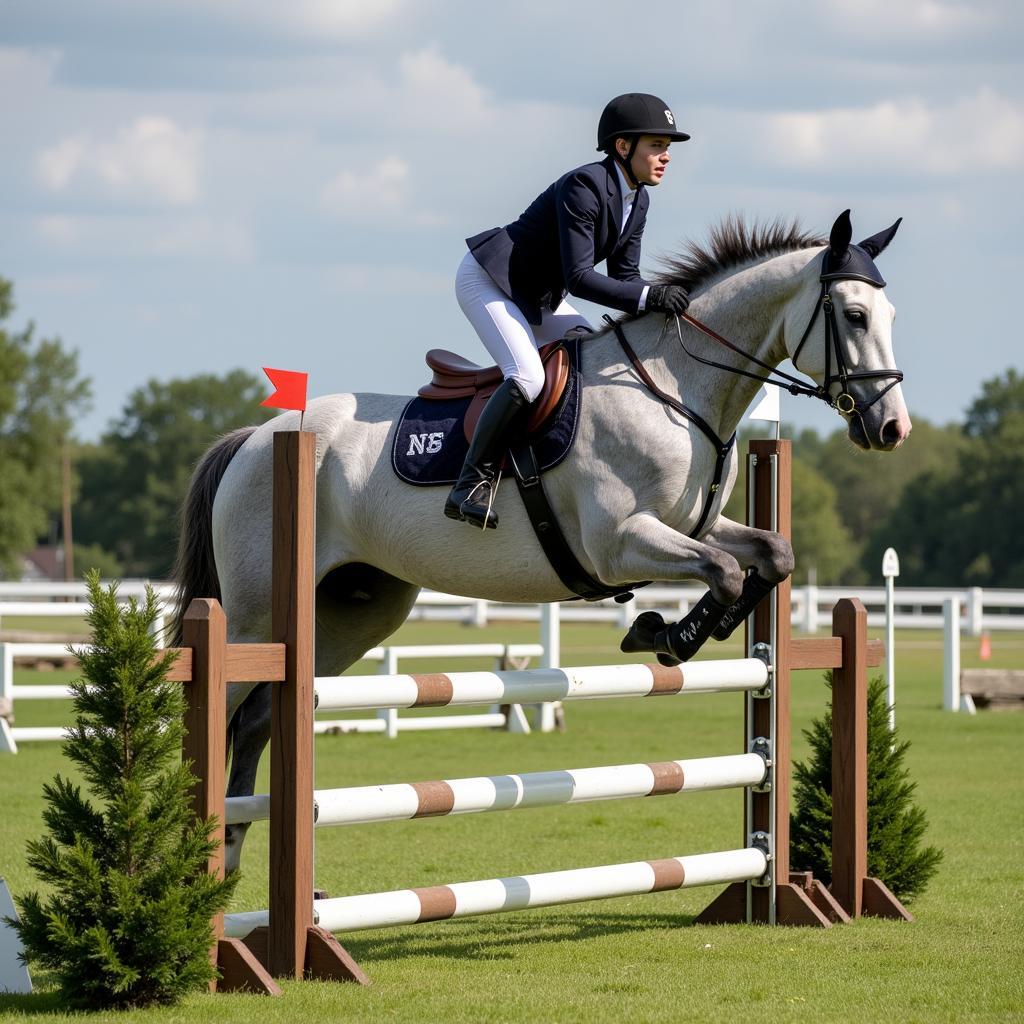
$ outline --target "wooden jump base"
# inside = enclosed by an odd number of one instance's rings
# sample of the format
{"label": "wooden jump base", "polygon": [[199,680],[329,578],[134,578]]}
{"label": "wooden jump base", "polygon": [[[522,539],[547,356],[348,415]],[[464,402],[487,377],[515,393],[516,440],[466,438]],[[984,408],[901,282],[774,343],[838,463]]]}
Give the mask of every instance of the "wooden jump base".
{"label": "wooden jump base", "polygon": [[[835,607],[832,638],[797,639],[790,637],[790,584],[783,583],[747,624],[748,659],[688,664],[675,669],[647,666],[313,679],[314,434],[281,431],[274,438],[274,488],[272,644],[228,644],[225,616],[216,600],[195,600],[185,614],[184,643],[170,677],[189,683],[184,754],[200,780],[193,795],[196,813],[246,821],[270,811],[270,911],[227,915],[213,921],[220,991],[244,989],[278,994],[275,977],[368,981],[329,930],[350,930],[712,884],[730,883],[697,919],[703,923],[750,921],[823,927],[864,914],[910,918],[881,882],[866,876],[866,668],[881,663],[882,645],[866,641],[866,612],[858,600],[843,600]],[[664,763],[313,792],[312,770],[315,699],[321,708],[421,707],[637,696],[668,696],[703,691],[745,692],[744,754]],[[313,901],[313,800],[318,799],[320,823],[350,823],[658,794],[716,786],[692,784],[703,773],[724,785],[743,785],[748,795],[740,850]],[[833,881],[831,893],[807,874],[789,871],[790,735],[789,681],[792,669],[833,669]],[[225,807],[226,685],[230,682],[272,682],[271,793]],[[754,441],[748,463],[749,522],[790,535],[790,449],[787,441]],[[223,845],[210,860],[210,871],[223,872]]]}

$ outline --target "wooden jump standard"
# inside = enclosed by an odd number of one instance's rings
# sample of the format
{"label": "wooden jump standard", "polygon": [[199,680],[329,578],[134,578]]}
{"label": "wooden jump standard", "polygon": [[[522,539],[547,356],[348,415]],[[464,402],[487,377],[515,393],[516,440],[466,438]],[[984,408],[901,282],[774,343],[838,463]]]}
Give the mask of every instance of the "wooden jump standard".
{"label": "wooden jump standard", "polygon": [[[228,644],[226,618],[217,600],[194,600],[185,614],[183,644],[169,678],[188,683],[184,756],[193,762],[195,812],[219,817],[221,846],[210,862],[210,871],[222,875],[225,804],[226,685],[232,681],[273,683],[271,759],[269,925],[242,939],[224,938],[223,916],[213,921],[215,943],[211,953],[223,977],[213,987],[219,991],[247,990],[280,995],[275,979],[309,977],[367,983],[366,976],[330,933],[313,924],[313,856],[314,579],[315,434],[281,431],[274,438],[274,484],[272,644]],[[753,832],[770,836],[768,884],[733,883],[696,919],[703,923],[751,921],[825,927],[863,914],[911,918],[881,882],[866,876],[866,669],[883,660],[882,644],[866,638],[866,612],[858,600],[843,600],[835,607],[832,638],[792,639],[790,635],[790,583],[781,584],[771,607],[758,608],[747,645],[766,644],[773,671],[765,692],[747,695],[746,735],[769,738],[772,784],[748,794],[742,845],[749,846]],[[807,874],[789,874],[789,795],[790,791],[789,678],[792,669],[833,669],[833,881],[831,893]],[[748,480],[753,525],[790,535],[790,450],[788,441],[752,441]]]}

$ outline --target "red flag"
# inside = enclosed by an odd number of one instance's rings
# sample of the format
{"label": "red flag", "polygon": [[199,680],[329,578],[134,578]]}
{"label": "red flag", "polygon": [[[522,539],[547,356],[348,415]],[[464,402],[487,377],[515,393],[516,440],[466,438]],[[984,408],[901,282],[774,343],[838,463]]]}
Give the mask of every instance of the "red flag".
{"label": "red flag", "polygon": [[262,367],[276,391],[259,404],[274,408],[305,411],[308,373]]}

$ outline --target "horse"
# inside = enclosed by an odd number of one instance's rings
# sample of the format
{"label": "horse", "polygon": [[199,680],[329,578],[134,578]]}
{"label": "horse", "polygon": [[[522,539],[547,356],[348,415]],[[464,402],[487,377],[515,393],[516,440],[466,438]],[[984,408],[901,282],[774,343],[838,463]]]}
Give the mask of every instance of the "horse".
{"label": "horse", "polygon": [[[569,456],[544,475],[544,486],[570,548],[589,575],[611,589],[625,589],[639,581],[702,581],[716,612],[700,630],[698,645],[729,609],[733,618],[793,571],[795,557],[787,540],[776,534],[750,528],[721,515],[737,476],[738,458],[729,440],[765,378],[827,402],[846,420],[848,437],[860,448],[892,452],[912,429],[891,352],[893,309],[872,259],[891,241],[900,222],[855,246],[847,210],[825,239],[781,223],[750,225],[732,216],[713,229],[706,245],[693,244],[668,260],[660,280],[684,285],[693,299],[684,319],[655,314],[625,315],[580,344],[578,428]],[[405,621],[421,587],[501,602],[558,602],[576,597],[551,567],[514,487],[500,488],[495,500],[501,528],[481,532],[442,515],[446,487],[414,487],[398,478],[389,463],[394,432],[408,397],[370,393],[328,395],[309,402],[304,428],[316,432],[315,669],[317,675],[341,674]],[[299,428],[299,413],[287,412],[257,427],[241,428],[215,442],[196,466],[184,504],[177,565],[178,622],[193,597],[218,597],[225,608],[232,643],[270,640],[272,434]],[[252,794],[258,760],[270,736],[270,687],[256,683],[229,686],[230,797]],[[670,664],[691,653],[677,623],[655,629],[640,616],[623,648],[652,650]],[[247,824],[228,826],[225,854],[228,870],[238,867]],[[776,369],[787,357],[813,384]],[[623,338],[636,355],[635,365],[624,355]]]}

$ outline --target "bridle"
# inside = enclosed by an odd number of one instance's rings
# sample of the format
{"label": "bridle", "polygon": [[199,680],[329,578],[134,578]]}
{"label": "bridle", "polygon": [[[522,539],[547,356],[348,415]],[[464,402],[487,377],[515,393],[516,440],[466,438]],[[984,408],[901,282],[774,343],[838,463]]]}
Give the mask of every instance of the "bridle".
{"label": "bridle", "polygon": [[[846,416],[857,415],[863,428],[863,414],[887,392],[905,377],[901,370],[891,369],[850,373],[841,349],[830,285],[832,280],[862,280],[881,288],[885,284],[865,251],[868,272],[834,270],[829,267],[829,249],[822,256],[821,291],[813,312],[792,358],[794,366],[815,325],[820,310],[824,310],[825,332],[825,379],[821,385],[812,386],[746,352],[688,313],[674,314],[673,319],[680,346],[688,356],[700,363],[786,389],[792,394],[817,398]],[[621,324],[606,315],[605,319],[613,330],[621,347],[643,385],[661,401],[690,421],[712,444],[717,455],[712,478],[697,524],[689,535],[697,538],[708,520],[725,472],[726,464],[735,444],[736,434],[724,441],[706,420],[695,411],[659,387],[629,343]],[[764,375],[709,359],[692,352],[685,343],[681,328],[683,320],[708,337],[768,372]],[[870,379],[889,379],[890,383],[868,402],[858,402],[849,391],[849,382]],[[834,399],[830,391],[836,383],[841,389]],[[666,319],[662,337],[669,327]]]}
{"label": "bridle", "polygon": [[[825,378],[821,385],[812,386],[744,351],[703,323],[686,313],[676,314],[674,318],[679,344],[686,354],[700,363],[786,389],[789,393],[819,399],[845,416],[855,414],[860,417],[885,394],[904,379],[904,373],[896,368],[850,373],[840,345],[840,338],[830,286],[832,281],[862,279],[876,286],[885,284],[859,276],[826,272],[827,249],[822,258],[821,290],[810,319],[791,360],[798,370],[797,360],[814,327],[820,310],[824,311],[825,335]],[[693,352],[686,346],[681,329],[681,321],[685,321],[703,334],[769,372],[766,376],[708,359]],[[858,401],[849,390],[849,382],[888,379],[889,383],[868,401]],[[839,385],[839,394],[834,398],[830,392],[835,384]]]}

